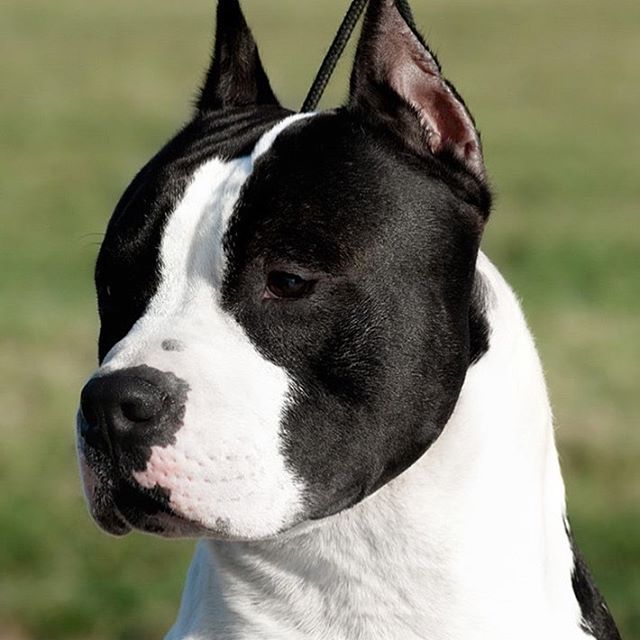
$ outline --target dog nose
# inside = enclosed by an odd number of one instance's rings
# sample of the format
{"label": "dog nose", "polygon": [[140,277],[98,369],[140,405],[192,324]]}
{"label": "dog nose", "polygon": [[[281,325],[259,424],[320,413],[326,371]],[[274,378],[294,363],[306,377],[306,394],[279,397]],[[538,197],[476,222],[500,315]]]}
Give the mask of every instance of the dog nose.
{"label": "dog nose", "polygon": [[107,448],[110,452],[115,446],[121,445],[127,437],[139,441],[147,440],[161,424],[165,403],[169,400],[170,390],[164,385],[162,372],[146,367],[112,373],[94,378],[88,382],[82,391],[80,406],[83,418],[80,422],[81,433],[87,443],[97,448]]}

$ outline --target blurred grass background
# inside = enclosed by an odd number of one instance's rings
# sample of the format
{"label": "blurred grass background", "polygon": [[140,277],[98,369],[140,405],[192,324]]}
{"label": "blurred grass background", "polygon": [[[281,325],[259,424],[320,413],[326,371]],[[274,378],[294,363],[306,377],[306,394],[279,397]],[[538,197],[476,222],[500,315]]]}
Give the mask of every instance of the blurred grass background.
{"label": "blurred grass background", "polygon": [[[67,638],[141,640],[160,638],[174,618],[192,545],[133,535],[119,542],[99,533],[84,510],[76,468],[73,423],[79,389],[94,365],[97,326],[91,278],[96,250],[113,204],[133,174],[188,116],[190,101],[208,59],[212,30],[213,0],[55,0],[5,0],[1,5],[0,197],[0,640]],[[639,410],[640,224],[640,3],[635,0],[413,0],[419,23],[483,129],[487,163],[499,198],[484,246],[522,297],[542,353],[554,401],[574,531],[627,639],[640,638],[640,431],[636,427]],[[299,105],[348,1],[244,0],[274,86],[287,106]],[[344,97],[349,64],[344,62],[327,94],[326,105],[334,105]]]}

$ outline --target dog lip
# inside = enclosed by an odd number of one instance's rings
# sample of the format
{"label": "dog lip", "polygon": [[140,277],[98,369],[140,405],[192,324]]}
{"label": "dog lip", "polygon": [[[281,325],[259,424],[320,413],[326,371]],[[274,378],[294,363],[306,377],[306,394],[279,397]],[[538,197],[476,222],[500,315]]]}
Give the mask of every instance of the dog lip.
{"label": "dog lip", "polygon": [[129,533],[132,528],[118,509],[115,503],[113,493],[115,475],[113,461],[101,451],[92,446],[83,435],[82,430],[84,417],[78,412],[77,420],[78,438],[77,442],[80,472],[90,513],[93,519],[100,528],[111,535],[121,537]]}
{"label": "dog lip", "polygon": [[178,530],[197,527],[187,520],[174,513],[161,496],[137,486],[126,480],[126,473],[106,451],[97,448],[84,437],[83,428],[84,417],[78,411],[78,448],[81,474],[90,513],[93,519],[102,530],[111,535],[121,537],[131,532],[134,528],[153,533],[162,533],[165,527]]}
{"label": "dog lip", "polygon": [[123,537],[132,531],[132,527],[120,513],[112,502],[111,508],[99,511],[93,511],[92,514],[97,524],[107,533],[116,537]]}
{"label": "dog lip", "polygon": [[114,486],[113,499],[121,514],[126,514],[130,512],[138,512],[153,515],[157,513],[171,513],[170,507],[164,504],[161,499],[149,492],[137,487],[123,479],[116,479]]}
{"label": "dog lip", "polygon": [[[89,509],[92,517],[101,529],[114,536],[121,537],[126,535],[133,529],[127,521],[118,508],[115,502],[113,492],[113,487],[110,482],[98,481],[92,491],[87,493],[87,498],[89,505]],[[90,466],[91,473],[96,473]],[[86,462],[83,463],[88,466]]]}
{"label": "dog lip", "polygon": [[165,537],[192,537],[212,534],[207,529],[198,523],[190,520],[177,513],[167,504],[152,493],[136,486],[125,480],[121,480],[115,485],[114,496],[114,506],[129,527],[145,532],[159,535]]}
{"label": "dog lip", "polygon": [[126,477],[126,474],[106,452],[95,448],[83,436],[81,426],[83,416],[78,412],[78,449],[80,461],[80,468],[90,513],[97,525],[108,534],[122,538],[134,529],[167,537],[194,537],[220,535],[220,532],[212,531],[196,521],[191,520],[174,511],[169,504],[168,496],[161,495],[161,489],[151,490],[145,489]]}

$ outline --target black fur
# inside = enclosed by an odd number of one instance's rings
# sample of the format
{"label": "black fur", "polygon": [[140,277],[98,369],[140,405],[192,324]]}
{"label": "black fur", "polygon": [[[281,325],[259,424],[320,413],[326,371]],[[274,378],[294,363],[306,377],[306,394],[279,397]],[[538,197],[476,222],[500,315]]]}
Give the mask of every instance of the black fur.
{"label": "black fur", "polygon": [[486,312],[491,302],[489,293],[484,283],[483,277],[477,272],[472,291],[469,318],[470,350],[470,364],[474,364],[480,360],[484,354],[488,351],[491,331],[486,315]]}
{"label": "black fur", "polygon": [[85,481],[87,495],[92,517],[105,531],[118,536],[127,534],[131,529],[130,525],[115,507],[113,498],[116,487],[119,481],[119,475],[115,473],[111,457],[107,449],[101,445],[97,447],[92,445],[84,436],[87,427],[81,412],[78,412],[77,421],[77,433],[78,449],[93,477],[88,486]]}
{"label": "black fur", "polygon": [[[230,223],[225,245],[229,266],[223,300],[265,357],[286,369],[301,389],[286,417],[287,458],[311,489],[308,497],[310,517],[321,517],[355,503],[381,486],[414,462],[439,435],[454,407],[469,363],[487,347],[480,307],[471,311],[476,257],[485,214],[472,194],[460,195],[461,184],[444,179],[440,161],[407,153],[397,140],[374,129],[347,108],[293,125],[277,138],[272,148],[256,165]],[[261,301],[259,294],[267,272],[276,267],[318,279],[312,295],[295,301]]]}
{"label": "black fur", "polygon": [[[445,147],[440,153],[415,152],[417,120],[410,127],[391,129],[383,127],[402,97],[394,94],[393,105],[383,98],[390,92],[380,85],[367,84],[366,76],[357,81],[348,107],[292,126],[258,162],[233,215],[225,240],[228,268],[222,300],[266,358],[285,368],[303,391],[290,406],[284,425],[287,459],[309,486],[308,517],[321,517],[347,507],[379,488],[415,461],[438,436],[452,412],[468,366],[479,359],[489,346],[481,290],[475,283],[475,259],[491,200],[487,182]],[[212,157],[233,158],[248,154],[265,131],[287,115],[268,89],[255,44],[235,1],[219,5],[217,45],[194,119],[138,174],[116,208],[97,261],[96,276],[101,323],[100,359],[127,334],[157,289],[158,255],[165,224],[196,168]],[[317,281],[311,297],[285,304],[260,302],[265,275],[272,268],[307,273]],[[355,74],[366,64],[367,51],[360,47]],[[467,110],[452,92],[448,108]],[[399,43],[414,47],[417,41]]]}
{"label": "black fur", "polygon": [[212,61],[197,102],[197,109],[202,112],[241,106],[279,106],[261,62],[256,43],[246,22],[237,0],[220,0],[218,4],[217,17],[217,30]]}
{"label": "black fur", "polygon": [[[311,517],[322,517],[360,500],[412,464],[438,436],[453,410],[467,367],[487,349],[487,329],[482,318],[481,297],[473,294],[475,264],[480,238],[491,202],[486,182],[444,148],[441,153],[415,152],[417,120],[401,130],[384,128],[402,96],[395,95],[393,104],[371,97],[391,92],[360,73],[367,63],[368,51],[360,46],[354,74],[353,91],[348,108],[300,123],[278,138],[273,148],[259,161],[244,190],[225,239],[229,268],[223,292],[224,302],[267,358],[287,369],[305,392],[293,403],[285,420],[288,459],[311,488],[308,499]],[[157,287],[158,253],[165,223],[195,169],[210,157],[234,158],[248,153],[262,133],[287,114],[265,90],[264,74],[252,36],[234,0],[219,6],[217,45],[195,118],[138,175],[117,206],[100,253],[96,273],[101,321],[100,358],[123,337],[145,310]],[[285,304],[261,304],[259,294],[269,267],[307,271],[318,279],[311,298]],[[383,16],[370,8],[364,34]],[[467,110],[450,95],[444,108]],[[421,46],[416,39],[399,42],[399,46]]]}
{"label": "black fur", "polygon": [[584,630],[598,640],[622,640],[614,620],[603,598],[596,585],[589,569],[581,553],[578,548],[574,538],[567,524],[565,527],[572,547],[574,558],[574,566],[571,578],[573,590],[580,607],[582,615],[582,621],[581,625]]}
{"label": "black fur", "polygon": [[110,222],[98,257],[95,276],[101,324],[99,344],[99,357],[101,362],[110,349],[126,335],[137,319],[141,317],[157,288],[159,250],[166,221],[182,195],[193,172],[205,161],[216,156],[231,159],[245,155],[251,151],[262,134],[289,113],[278,107],[244,107],[199,114],[142,169],[126,190],[117,206]]}
{"label": "black fur", "polygon": [[95,276],[101,324],[98,359],[103,360],[109,350],[126,335],[135,322],[144,312],[157,287],[158,258],[161,239],[167,218],[182,195],[194,170],[211,157],[231,159],[248,154],[264,132],[290,113],[281,107],[272,91],[260,60],[256,44],[239,6],[238,0],[220,0],[218,5],[215,47],[193,118],[137,175],[122,196],[111,219],[97,261]]}

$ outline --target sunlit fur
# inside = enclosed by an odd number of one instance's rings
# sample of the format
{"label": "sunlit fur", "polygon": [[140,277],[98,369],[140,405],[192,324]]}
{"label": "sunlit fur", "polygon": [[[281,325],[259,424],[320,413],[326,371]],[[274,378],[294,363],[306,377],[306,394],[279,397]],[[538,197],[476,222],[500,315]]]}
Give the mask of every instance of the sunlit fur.
{"label": "sunlit fur", "polygon": [[554,439],[552,417],[541,367],[527,326],[513,292],[483,254],[477,263],[485,288],[492,343],[487,354],[469,370],[456,410],[440,438],[412,468],[352,509],[314,525],[303,526],[274,541],[251,543],[201,542],[193,560],[178,622],[168,636],[169,640],[279,638],[312,638],[468,640],[531,639],[567,640],[591,637],[580,629],[580,610],[571,586],[572,553],[564,528],[564,491]]}

